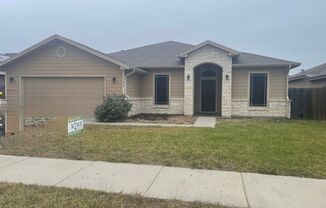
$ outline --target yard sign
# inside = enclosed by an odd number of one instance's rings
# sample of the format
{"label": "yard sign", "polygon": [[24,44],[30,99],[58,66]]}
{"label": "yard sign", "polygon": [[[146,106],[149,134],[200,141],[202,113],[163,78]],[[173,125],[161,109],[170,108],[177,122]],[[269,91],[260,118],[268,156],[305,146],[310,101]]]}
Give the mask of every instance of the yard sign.
{"label": "yard sign", "polygon": [[79,133],[83,131],[84,127],[83,119],[80,117],[76,117],[72,118],[68,118],[68,137]]}

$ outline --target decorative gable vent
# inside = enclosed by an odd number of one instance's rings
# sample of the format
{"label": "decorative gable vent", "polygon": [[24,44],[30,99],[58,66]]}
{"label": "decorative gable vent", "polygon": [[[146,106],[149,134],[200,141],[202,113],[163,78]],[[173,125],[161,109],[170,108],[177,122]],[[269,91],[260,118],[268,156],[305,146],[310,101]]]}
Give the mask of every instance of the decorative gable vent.
{"label": "decorative gable vent", "polygon": [[64,57],[65,57],[66,53],[66,51],[65,47],[61,46],[59,46],[56,51],[57,56],[61,58]]}

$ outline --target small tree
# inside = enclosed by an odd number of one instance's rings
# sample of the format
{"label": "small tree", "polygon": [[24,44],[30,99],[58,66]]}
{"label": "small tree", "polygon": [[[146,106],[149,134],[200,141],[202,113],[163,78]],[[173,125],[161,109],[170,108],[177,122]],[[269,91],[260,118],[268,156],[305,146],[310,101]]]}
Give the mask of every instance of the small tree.
{"label": "small tree", "polygon": [[125,95],[120,95],[112,94],[114,95],[109,95],[105,97],[102,104],[96,107],[95,112],[95,118],[99,121],[104,122],[108,122],[117,121],[123,119],[127,117],[129,112],[131,109],[132,105],[129,100]]}

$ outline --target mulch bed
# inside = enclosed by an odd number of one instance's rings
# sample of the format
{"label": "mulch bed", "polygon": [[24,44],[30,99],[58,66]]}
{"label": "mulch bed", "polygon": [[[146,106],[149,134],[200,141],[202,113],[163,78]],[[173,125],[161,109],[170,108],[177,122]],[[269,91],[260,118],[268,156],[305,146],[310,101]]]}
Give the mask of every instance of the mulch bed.
{"label": "mulch bed", "polygon": [[170,124],[192,124],[195,122],[196,118],[196,117],[191,116],[177,115],[155,114],[140,114],[131,117],[125,120],[124,122],[137,123],[151,123]]}

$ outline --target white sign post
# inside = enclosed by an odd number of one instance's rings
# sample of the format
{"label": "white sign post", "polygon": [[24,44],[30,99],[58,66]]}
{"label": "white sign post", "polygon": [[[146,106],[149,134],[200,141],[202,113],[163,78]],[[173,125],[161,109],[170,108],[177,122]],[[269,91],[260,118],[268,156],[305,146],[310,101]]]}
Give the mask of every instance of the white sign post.
{"label": "white sign post", "polygon": [[84,128],[84,123],[82,118],[80,117],[76,117],[72,118],[68,118],[68,137],[70,137],[71,136],[82,132]]}

